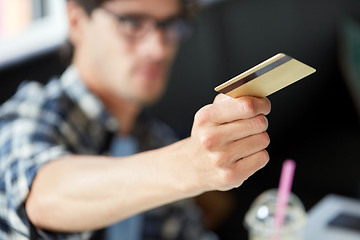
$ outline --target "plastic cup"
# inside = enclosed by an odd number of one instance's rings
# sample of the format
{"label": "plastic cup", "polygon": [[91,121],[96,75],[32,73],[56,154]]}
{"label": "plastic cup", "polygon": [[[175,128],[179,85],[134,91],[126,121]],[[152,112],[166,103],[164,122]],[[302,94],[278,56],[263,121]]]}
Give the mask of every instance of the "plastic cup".
{"label": "plastic cup", "polygon": [[271,189],[264,192],[257,197],[246,214],[244,220],[244,224],[249,234],[249,240],[299,240],[303,239],[303,235],[307,221],[307,217],[305,209],[301,201],[295,194],[291,193],[290,194],[284,217],[284,221],[282,227],[276,227],[275,222],[275,213],[277,198],[277,189]]}

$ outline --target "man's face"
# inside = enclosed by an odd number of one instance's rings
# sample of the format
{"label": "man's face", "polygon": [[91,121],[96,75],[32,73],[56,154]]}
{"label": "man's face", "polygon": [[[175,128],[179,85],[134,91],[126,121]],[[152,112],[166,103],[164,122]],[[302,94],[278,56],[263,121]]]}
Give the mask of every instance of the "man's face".
{"label": "man's face", "polygon": [[95,9],[90,17],[84,24],[82,39],[75,45],[80,65],[84,65],[87,72],[84,76],[92,80],[90,86],[100,97],[119,99],[135,102],[144,105],[152,103],[160,97],[165,89],[167,77],[178,48],[178,43],[167,38],[166,30],[154,26],[154,22],[162,22],[177,16],[180,10],[180,0],[116,0],[109,1],[100,8]]}

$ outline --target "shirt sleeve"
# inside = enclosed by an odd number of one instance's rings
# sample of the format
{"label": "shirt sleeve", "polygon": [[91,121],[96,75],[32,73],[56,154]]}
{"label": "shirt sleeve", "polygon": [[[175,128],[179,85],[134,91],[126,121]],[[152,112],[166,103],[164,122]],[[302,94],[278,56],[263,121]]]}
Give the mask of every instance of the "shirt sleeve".
{"label": "shirt sleeve", "polygon": [[[51,124],[45,120],[11,116],[0,119],[0,172],[1,176],[0,183],[0,204],[5,206],[5,209],[0,211],[0,221],[3,226],[0,230],[4,234],[10,236],[30,236],[30,222],[25,211],[25,202],[36,174],[43,165],[49,162],[71,153],[64,144],[55,124]],[[34,229],[43,239],[85,239],[84,234],[77,233],[61,234],[41,231],[40,229]]]}

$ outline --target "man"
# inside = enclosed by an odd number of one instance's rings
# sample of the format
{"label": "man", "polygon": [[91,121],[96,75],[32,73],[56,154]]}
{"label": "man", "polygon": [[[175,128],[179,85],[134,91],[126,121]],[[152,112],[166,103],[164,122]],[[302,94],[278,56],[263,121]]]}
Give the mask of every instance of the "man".
{"label": "man", "polygon": [[[191,136],[172,144],[173,139],[168,128],[148,115],[144,108],[158,99],[164,91],[168,74],[184,33],[183,13],[187,11],[185,0],[118,0],[104,1],[69,0],[68,4],[69,38],[75,49],[71,65],[59,79],[52,80],[45,87],[35,83],[24,83],[13,98],[6,102],[0,110],[0,162],[1,166],[0,199],[0,238],[89,239],[98,230],[119,222],[102,235],[116,235],[121,239],[201,239],[204,235],[196,223],[195,211],[189,201],[181,201],[212,190],[228,190],[239,186],[251,175],[266,164],[269,158],[265,149],[269,144],[266,115],[270,112],[270,102],[266,99],[247,97],[233,99],[224,95],[218,95],[212,104],[205,106],[196,113]],[[103,155],[107,151],[111,156]],[[115,234],[108,233],[114,230]]]}

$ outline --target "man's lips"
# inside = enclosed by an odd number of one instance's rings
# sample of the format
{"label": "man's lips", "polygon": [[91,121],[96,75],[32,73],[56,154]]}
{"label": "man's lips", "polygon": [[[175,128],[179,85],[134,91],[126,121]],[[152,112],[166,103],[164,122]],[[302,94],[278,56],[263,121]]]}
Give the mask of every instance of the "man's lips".
{"label": "man's lips", "polygon": [[138,72],[139,72],[142,77],[148,80],[153,80],[153,81],[157,79],[162,77],[164,75],[165,71],[165,67],[161,65],[152,65],[150,66],[144,66],[140,67]]}

